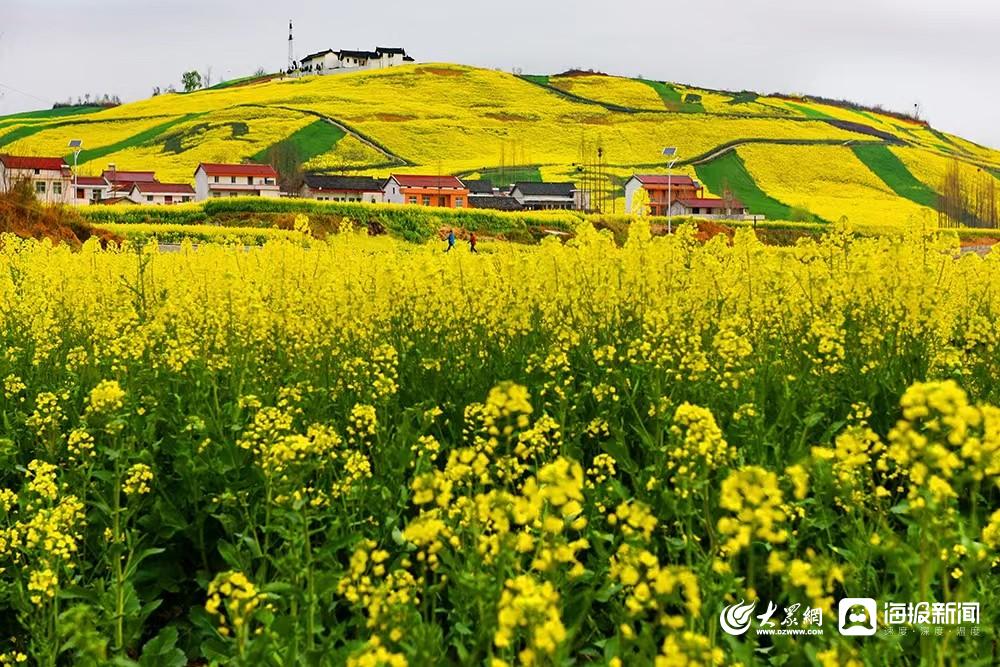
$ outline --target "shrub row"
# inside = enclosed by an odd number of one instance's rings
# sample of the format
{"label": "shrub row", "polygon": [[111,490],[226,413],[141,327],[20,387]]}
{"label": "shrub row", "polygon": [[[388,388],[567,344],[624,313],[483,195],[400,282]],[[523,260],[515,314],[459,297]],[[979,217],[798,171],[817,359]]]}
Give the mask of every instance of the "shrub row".
{"label": "shrub row", "polygon": [[450,209],[431,207],[320,201],[300,199],[276,199],[248,197],[210,200],[200,205],[164,207],[93,207],[82,210],[89,221],[99,224],[140,224],[159,223],[182,224],[222,224],[235,227],[290,227],[293,215],[302,214],[310,216],[314,225],[334,227],[347,218],[356,225],[384,231],[410,241],[422,242],[432,237],[443,227],[451,227],[519,240],[525,240],[546,230],[572,231],[582,217],[569,211],[535,212],[505,212],[476,209]]}

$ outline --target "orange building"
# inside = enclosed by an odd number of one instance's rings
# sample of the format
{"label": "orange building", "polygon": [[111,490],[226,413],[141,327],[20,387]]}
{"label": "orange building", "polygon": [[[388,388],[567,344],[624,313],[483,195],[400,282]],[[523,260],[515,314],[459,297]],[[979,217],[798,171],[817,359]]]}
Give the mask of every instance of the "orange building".
{"label": "orange building", "polygon": [[626,210],[631,212],[633,195],[641,188],[646,190],[649,196],[650,204],[650,214],[654,216],[665,216],[672,202],[682,200],[699,199],[703,197],[704,189],[700,183],[685,175],[669,175],[658,174],[654,175],[635,175],[625,184]]}
{"label": "orange building", "polygon": [[389,203],[455,208],[468,208],[469,191],[458,178],[450,176],[403,175],[392,174],[383,187],[384,200]]}

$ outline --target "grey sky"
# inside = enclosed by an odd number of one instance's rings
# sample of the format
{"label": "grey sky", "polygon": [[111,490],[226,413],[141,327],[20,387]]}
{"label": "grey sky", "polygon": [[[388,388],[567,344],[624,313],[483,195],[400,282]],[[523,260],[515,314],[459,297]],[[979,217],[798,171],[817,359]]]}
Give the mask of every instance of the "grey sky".
{"label": "grey sky", "polygon": [[405,47],[417,60],[455,62],[535,73],[555,73],[573,66],[682,82],[708,87],[806,93],[842,98],[908,111],[919,101],[923,115],[936,127],[994,147],[1000,147],[1000,0],[841,0],[821,3],[810,0],[634,0],[620,3],[591,0],[510,0],[503,2],[420,0],[317,1],[205,0],[0,0],[0,85],[0,114],[43,107],[49,102],[89,92],[117,94],[127,101],[147,97],[154,86],[178,83],[182,70],[212,66],[214,79],[246,75],[261,65],[273,71],[285,64],[288,18],[294,20],[296,56],[325,48]]}

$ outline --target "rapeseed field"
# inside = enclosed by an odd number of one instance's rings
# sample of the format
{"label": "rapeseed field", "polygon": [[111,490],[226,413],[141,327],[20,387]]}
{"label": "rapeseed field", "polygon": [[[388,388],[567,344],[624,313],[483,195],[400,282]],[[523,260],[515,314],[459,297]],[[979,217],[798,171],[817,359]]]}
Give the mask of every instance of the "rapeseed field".
{"label": "rapeseed field", "polygon": [[[684,665],[771,664],[771,655],[796,665],[933,664],[988,664],[997,635],[1000,534],[1000,401],[997,358],[1000,264],[997,256],[960,255],[956,237],[912,227],[901,237],[858,238],[845,225],[786,249],[761,245],[748,229],[701,245],[685,225],[673,236],[653,238],[640,218],[622,247],[582,222],[573,241],[526,246],[485,243],[478,254],[349,233],[309,242],[305,220],[294,237],[257,248],[209,245],[164,254],[151,247],[66,247],[5,237],[0,254],[0,406],[5,436],[0,442],[0,660],[3,664],[462,665]],[[836,632],[837,600],[846,597],[981,606],[976,628],[929,637],[915,625],[862,640]],[[800,636],[724,633],[719,619],[725,608],[758,598],[776,602],[775,628],[791,617],[816,634]]]}

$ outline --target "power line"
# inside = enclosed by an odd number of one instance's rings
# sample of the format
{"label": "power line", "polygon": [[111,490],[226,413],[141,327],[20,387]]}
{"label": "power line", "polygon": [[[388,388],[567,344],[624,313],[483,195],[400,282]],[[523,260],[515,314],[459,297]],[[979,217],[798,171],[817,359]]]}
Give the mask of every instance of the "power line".
{"label": "power line", "polygon": [[47,104],[53,104],[53,100],[48,100],[37,96],[4,83],[0,82],[0,88],[4,88]]}

